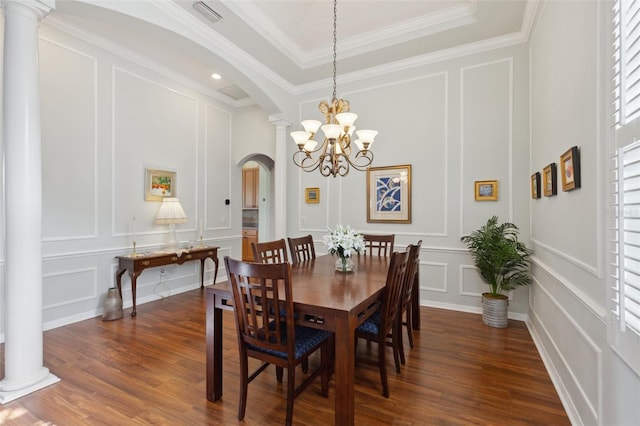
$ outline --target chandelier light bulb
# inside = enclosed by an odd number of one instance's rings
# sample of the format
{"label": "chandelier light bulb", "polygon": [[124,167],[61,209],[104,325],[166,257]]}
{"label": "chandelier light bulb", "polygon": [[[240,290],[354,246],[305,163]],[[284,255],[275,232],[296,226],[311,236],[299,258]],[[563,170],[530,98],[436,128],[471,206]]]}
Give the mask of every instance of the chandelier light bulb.
{"label": "chandelier light bulb", "polygon": [[308,152],[312,152],[315,148],[317,146],[317,142],[315,140],[311,139],[307,141],[306,142],[304,146],[304,150]]}
{"label": "chandelier light bulb", "polygon": [[309,139],[311,135],[311,133],[304,131],[295,131],[290,133],[291,137],[295,140],[294,141],[298,146],[298,147],[302,148]]}
{"label": "chandelier light bulb", "polygon": [[345,113],[340,113],[335,116],[335,118],[341,126],[346,127],[344,128],[353,126],[354,123],[358,116],[357,114],[348,112],[343,112]]}
{"label": "chandelier light bulb", "polygon": [[340,125],[334,124],[326,124],[322,126],[321,127],[321,128],[326,138],[335,140],[339,137],[342,130]]}
{"label": "chandelier light bulb", "polygon": [[357,130],[356,133],[359,139],[364,143],[372,144],[378,132],[374,130]]}
{"label": "chandelier light bulb", "polygon": [[306,132],[309,132],[315,135],[322,124],[320,121],[316,120],[305,120],[301,122],[301,124],[304,128]]}

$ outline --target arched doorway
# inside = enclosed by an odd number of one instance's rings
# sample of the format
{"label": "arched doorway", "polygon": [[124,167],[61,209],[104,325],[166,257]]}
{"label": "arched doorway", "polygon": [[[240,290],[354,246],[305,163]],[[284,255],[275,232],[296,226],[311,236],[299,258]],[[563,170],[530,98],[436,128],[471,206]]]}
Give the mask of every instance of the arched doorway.
{"label": "arched doorway", "polygon": [[[242,184],[243,192],[242,197],[243,201],[242,216],[243,237],[246,235],[253,239],[255,234],[256,241],[267,241],[273,239],[274,229],[274,220],[273,201],[274,197],[273,188],[273,173],[274,161],[270,158],[262,154],[257,154],[246,157],[239,165],[242,169],[243,182]],[[246,256],[245,249],[243,249],[243,259]],[[243,248],[245,245],[245,241],[243,241]]]}

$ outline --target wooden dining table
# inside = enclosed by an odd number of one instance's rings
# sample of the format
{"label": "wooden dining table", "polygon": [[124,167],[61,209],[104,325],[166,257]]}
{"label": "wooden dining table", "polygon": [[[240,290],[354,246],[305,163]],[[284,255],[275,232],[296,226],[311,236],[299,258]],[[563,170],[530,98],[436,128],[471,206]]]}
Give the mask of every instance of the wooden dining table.
{"label": "wooden dining table", "polygon": [[[375,310],[385,287],[390,258],[384,257],[361,255],[353,257],[355,267],[353,272],[343,273],[335,270],[335,258],[327,255],[305,262],[292,265],[294,310],[297,314],[297,322],[305,326],[327,330],[335,333],[335,357],[334,361],[335,395],[335,425],[354,425],[355,331]],[[207,301],[206,324],[206,384],[207,400],[214,402],[222,397],[223,330],[222,323],[222,309],[232,309],[232,294],[228,282],[222,282],[206,288]]]}

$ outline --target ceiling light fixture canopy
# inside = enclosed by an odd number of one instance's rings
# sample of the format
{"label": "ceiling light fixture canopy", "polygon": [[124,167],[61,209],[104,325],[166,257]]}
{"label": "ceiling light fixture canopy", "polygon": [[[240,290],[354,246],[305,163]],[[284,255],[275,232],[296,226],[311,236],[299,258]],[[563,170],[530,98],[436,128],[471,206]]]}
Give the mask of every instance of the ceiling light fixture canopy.
{"label": "ceiling light fixture canopy", "polygon": [[[373,160],[373,153],[369,150],[378,132],[374,130],[355,130],[354,123],[358,115],[351,112],[349,102],[336,96],[336,57],[337,35],[337,0],[334,0],[333,17],[333,95],[330,103],[324,100],[317,106],[326,119],[324,126],[319,120],[305,120],[300,123],[305,130],[291,132],[291,136],[298,147],[298,151],[294,153],[293,158],[294,163],[305,171],[310,172],[318,169],[323,176],[346,176],[351,168],[362,171],[371,165]],[[319,146],[314,137],[319,129],[324,133],[324,140]],[[352,158],[351,154],[355,152],[353,144],[355,144],[358,150]],[[352,142],[354,130],[358,138]],[[312,154],[319,154],[314,160]]]}

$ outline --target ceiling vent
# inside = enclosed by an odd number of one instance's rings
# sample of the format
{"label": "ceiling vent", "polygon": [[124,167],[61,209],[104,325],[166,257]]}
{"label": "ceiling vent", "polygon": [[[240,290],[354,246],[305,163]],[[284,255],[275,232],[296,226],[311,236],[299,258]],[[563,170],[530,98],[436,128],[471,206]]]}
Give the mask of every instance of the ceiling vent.
{"label": "ceiling vent", "polygon": [[197,10],[213,23],[220,21],[223,17],[219,14],[204,2],[203,1],[193,2],[193,7]]}

